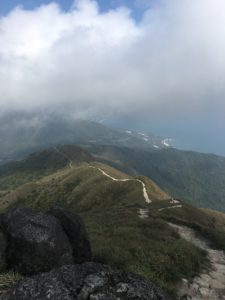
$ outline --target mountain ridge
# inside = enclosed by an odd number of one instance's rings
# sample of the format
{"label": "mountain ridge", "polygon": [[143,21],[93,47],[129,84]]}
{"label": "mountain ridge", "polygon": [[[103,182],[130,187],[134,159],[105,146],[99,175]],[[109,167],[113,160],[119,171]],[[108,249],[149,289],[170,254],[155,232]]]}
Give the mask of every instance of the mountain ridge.
{"label": "mountain ridge", "polygon": [[172,148],[155,151],[148,151],[141,149],[135,149],[111,146],[96,146],[87,146],[86,149],[92,153],[96,159],[111,165],[131,175],[137,175],[141,174],[147,176],[152,179],[162,188],[174,197],[183,199],[198,207],[202,207],[225,211],[225,158],[212,154],[204,154],[191,151],[182,151]]}
{"label": "mountain ridge", "polygon": [[94,121],[82,120],[74,120],[70,118],[53,116],[43,120],[37,120],[33,121],[33,119],[22,122],[17,120],[8,124],[9,120],[0,120],[0,141],[2,141],[2,146],[0,150],[0,162],[2,164],[10,159],[21,159],[25,157],[29,154],[36,151],[56,146],[60,144],[98,144],[121,145],[140,148],[154,148],[155,145],[159,148],[167,147],[163,142],[165,138],[158,137],[152,134],[138,132],[119,129],[113,129]]}
{"label": "mountain ridge", "polygon": [[[13,158],[19,160],[24,159],[25,156],[36,150],[43,150],[49,147],[57,147],[61,144],[78,144],[83,148],[95,155],[95,159],[110,164],[115,167],[132,175],[145,175],[154,180],[161,188],[165,190],[175,198],[182,198],[196,206],[215,209],[225,211],[225,158],[216,155],[208,154],[204,154],[192,151],[184,151],[169,147],[166,139],[142,132],[136,132],[131,130],[117,129],[112,129],[96,122],[84,120],[74,120],[68,117],[51,116],[42,122],[42,119],[33,121],[32,117],[30,121],[31,125],[30,129],[25,126],[26,122],[19,122],[20,118],[14,122],[12,128],[7,125],[8,123],[0,129],[0,137],[4,142],[0,150],[0,156],[1,164]],[[8,155],[2,158],[1,153]]]}
{"label": "mountain ridge", "polygon": [[[225,250],[225,230],[215,221],[215,216],[208,212],[195,208],[181,200],[176,200],[159,188],[156,184],[146,177],[140,176],[132,177],[112,167],[94,160],[86,162],[83,158],[77,163],[72,161],[67,148],[66,157],[57,151],[59,161],[63,156],[66,160],[66,164],[62,164],[61,168],[47,173],[41,173],[40,177],[28,181],[9,191],[0,197],[0,208],[1,212],[13,207],[26,207],[45,212],[54,205],[70,211],[79,213],[84,219],[92,241],[95,260],[101,263],[109,263],[125,270],[137,273],[150,279],[172,295],[173,300],[177,292],[177,285],[183,277],[189,280],[208,265],[206,252],[180,237],[167,223],[170,222],[191,227],[202,236],[209,239],[214,247]],[[145,183],[147,192],[151,202],[147,203],[143,193],[143,187],[138,180]],[[29,169],[31,174],[35,174],[35,169]],[[54,148],[50,151],[56,152]]]}

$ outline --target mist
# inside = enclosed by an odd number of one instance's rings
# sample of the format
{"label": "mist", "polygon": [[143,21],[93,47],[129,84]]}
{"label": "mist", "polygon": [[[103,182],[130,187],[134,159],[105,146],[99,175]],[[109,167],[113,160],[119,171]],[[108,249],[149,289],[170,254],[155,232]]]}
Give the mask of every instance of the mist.
{"label": "mist", "polygon": [[225,124],[225,2],[221,0],[184,0],[158,1],[146,9],[141,19],[137,21],[132,17],[132,12],[128,7],[122,6],[102,12],[97,2],[89,0],[80,0],[75,2],[69,11],[64,11],[55,3],[40,6],[32,10],[26,10],[19,6],[0,18],[0,97],[1,116],[12,113],[26,114],[41,118],[48,114],[68,114],[74,118],[101,119],[132,122],[146,121],[144,127],[158,128],[160,134],[167,133],[169,128],[180,128],[180,136],[185,133],[185,127],[189,129],[189,140],[194,131],[194,124],[200,123],[198,136],[206,136],[209,128],[213,134],[218,133],[221,137],[217,146],[221,148],[225,145],[221,134]]}

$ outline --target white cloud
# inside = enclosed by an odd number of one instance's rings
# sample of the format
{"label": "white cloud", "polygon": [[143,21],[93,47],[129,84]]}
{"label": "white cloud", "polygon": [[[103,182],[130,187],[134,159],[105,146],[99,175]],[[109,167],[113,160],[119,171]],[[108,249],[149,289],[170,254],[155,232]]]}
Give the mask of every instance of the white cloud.
{"label": "white cloud", "polygon": [[0,100],[1,110],[33,110],[40,109],[59,110],[63,107],[81,116],[103,115],[112,114],[116,116],[143,114],[150,116],[158,112],[173,115],[173,110],[177,113],[196,113],[216,106],[218,110],[225,109],[224,99],[225,95],[225,0],[161,0],[145,13],[142,21],[137,24],[132,18],[129,10],[123,7],[100,14],[96,1],[78,0],[70,12],[64,12],[54,3],[40,7],[32,11],[26,11],[19,7],[15,8],[11,13],[0,19]]}

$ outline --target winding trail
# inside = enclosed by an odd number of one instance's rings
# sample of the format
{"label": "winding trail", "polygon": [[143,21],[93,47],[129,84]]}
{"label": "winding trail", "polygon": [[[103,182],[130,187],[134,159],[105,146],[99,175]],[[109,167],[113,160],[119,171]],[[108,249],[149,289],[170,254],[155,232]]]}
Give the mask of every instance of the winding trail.
{"label": "winding trail", "polygon": [[118,179],[113,177],[105,172],[105,171],[98,167],[96,167],[90,166],[93,168],[97,169],[105,176],[113,180],[113,181],[122,182],[134,181],[138,182],[142,185],[143,191],[143,196],[145,200],[146,203],[151,203],[152,201],[149,197],[147,191],[146,186],[144,182],[138,179],[129,178],[125,179]]}
{"label": "winding trail", "polygon": [[[206,251],[212,267],[211,270],[204,270],[196,277],[189,281],[187,279],[183,278],[182,282],[178,288],[178,295],[180,299],[187,300],[225,300],[225,255],[223,251],[215,250],[211,248],[207,242],[203,239],[196,236],[195,231],[188,227],[169,223],[168,224],[175,229],[182,238],[194,244],[198,247]],[[121,179],[115,178],[107,173],[103,169],[93,166],[89,167],[96,169],[104,175],[112,180],[117,182],[121,182],[136,181],[142,185],[143,195],[146,203],[153,203],[149,196],[146,188],[146,184],[142,180],[138,179],[130,178]],[[180,201],[172,198],[170,201],[171,206],[163,208],[158,209],[158,211],[162,211],[167,209],[182,208]],[[149,210],[146,208],[139,208],[139,216],[141,219],[145,219],[149,217]],[[55,146],[55,150],[68,160],[68,165],[71,170],[73,167],[73,163],[71,159],[63,153]]]}
{"label": "winding trail", "polygon": [[[183,279],[181,284],[179,288],[179,295],[181,299],[200,300],[225,300],[225,255],[223,251],[215,250],[210,247],[208,242],[201,238],[195,235],[195,231],[186,226],[176,225],[171,223],[167,223],[177,231],[182,238],[194,244],[207,252],[211,265],[212,266],[210,270],[203,270],[201,274],[190,281]],[[185,296],[187,298],[181,298]]]}
{"label": "winding trail", "polygon": [[180,204],[178,205],[176,205],[163,208],[158,209],[158,211],[161,211],[169,209],[182,208],[182,205]]}
{"label": "winding trail", "polygon": [[[94,168],[98,170],[105,176],[113,180],[113,181],[122,182],[132,181],[136,181],[140,183],[141,183],[143,190],[143,195],[146,202],[146,203],[150,203],[152,202],[148,195],[145,183],[142,181],[138,179],[128,179],[130,178],[124,179],[118,179],[113,177],[105,172],[105,171],[98,167],[91,166],[89,167]],[[69,164],[69,168],[73,169],[72,161],[69,157],[62,152],[56,147],[53,148],[62,156],[68,160]]]}
{"label": "winding trail", "polygon": [[[141,180],[139,179],[129,178],[121,179],[115,178],[107,173],[102,169],[98,167],[92,166],[89,167],[94,168],[98,170],[105,176],[109,178],[114,181],[121,182],[135,181],[141,184],[142,186],[143,196],[145,200],[145,202],[149,204],[153,202],[152,201],[149,196],[146,188],[146,184]],[[173,199],[171,199],[170,204],[175,204],[175,205],[164,208],[158,209],[160,211],[164,211],[162,210],[177,208],[182,208],[182,205],[178,203],[180,203],[180,201]],[[73,163],[71,159],[56,147],[53,148],[62,156],[68,160],[68,165],[71,170],[73,167]],[[139,217],[142,219],[148,218],[148,213],[149,213],[148,209],[139,208]]]}

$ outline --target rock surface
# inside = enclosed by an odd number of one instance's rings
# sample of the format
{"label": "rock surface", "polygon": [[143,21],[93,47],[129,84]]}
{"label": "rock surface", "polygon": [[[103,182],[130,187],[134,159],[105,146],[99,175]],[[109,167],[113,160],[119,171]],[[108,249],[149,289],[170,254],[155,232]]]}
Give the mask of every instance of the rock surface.
{"label": "rock surface", "polygon": [[139,276],[133,274],[122,272],[111,267],[90,262],[78,265],[66,266],[53,270],[50,272],[37,275],[18,284],[8,293],[0,297],[0,300],[61,300],[143,300],[168,300],[168,297],[163,294],[163,292],[152,283]]}
{"label": "rock surface", "polygon": [[7,252],[6,256],[9,269],[15,270],[24,275],[30,275],[42,272],[49,271],[53,268],[68,264],[73,264],[73,260],[72,249],[68,239],[61,226],[60,222],[54,217],[46,214],[34,212],[29,209],[19,208],[15,208],[4,214],[1,220],[3,231],[6,237],[8,244]]}
{"label": "rock surface", "polygon": [[5,237],[3,233],[1,231],[0,234],[0,272],[3,272],[6,268],[6,256],[7,242]]}
{"label": "rock surface", "polygon": [[61,224],[63,229],[67,236],[70,242],[71,246],[73,250],[73,254],[74,262],[77,263],[81,263],[89,261],[93,260],[92,259],[92,255],[90,241],[88,235],[86,231],[85,226],[83,221],[77,214],[69,212],[60,208],[58,208],[54,207],[47,212],[51,215],[52,215],[59,220]]}

